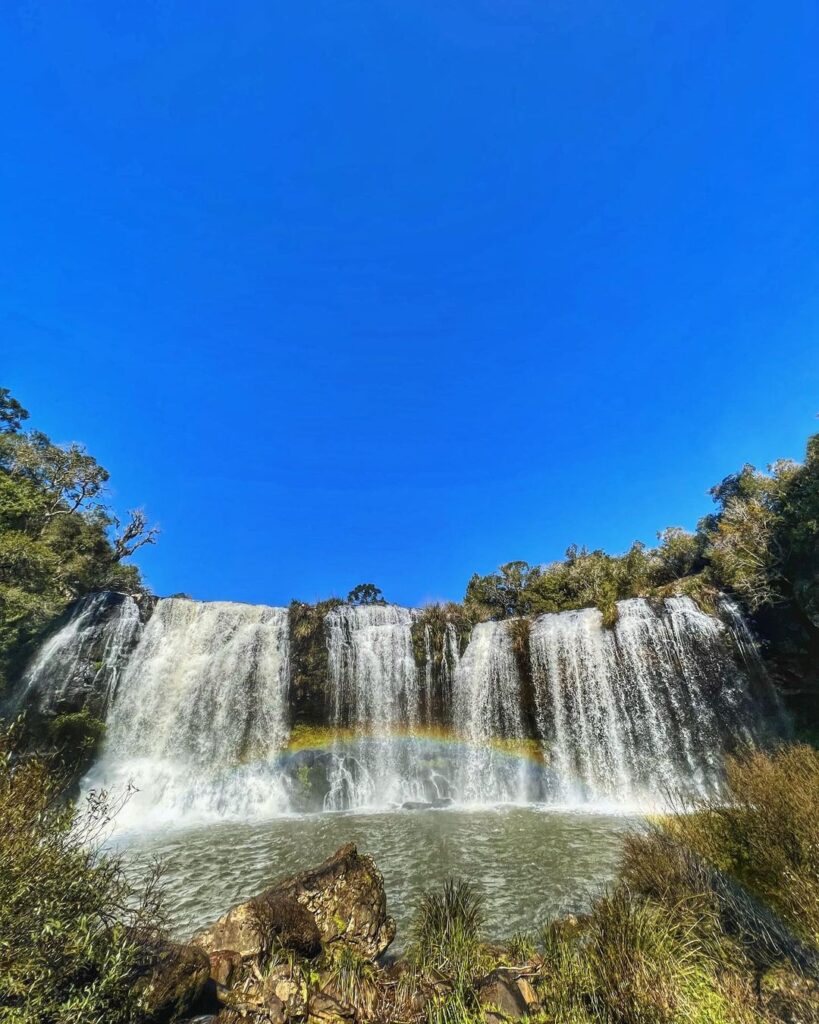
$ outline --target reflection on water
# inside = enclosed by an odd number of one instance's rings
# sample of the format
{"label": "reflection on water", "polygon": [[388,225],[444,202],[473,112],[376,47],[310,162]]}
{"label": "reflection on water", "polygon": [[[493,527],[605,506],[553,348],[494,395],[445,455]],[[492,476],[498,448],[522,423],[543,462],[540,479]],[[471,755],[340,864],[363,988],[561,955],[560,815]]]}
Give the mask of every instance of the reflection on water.
{"label": "reflection on water", "polygon": [[585,909],[591,895],[610,881],[617,870],[624,832],[634,823],[622,817],[509,807],[497,809],[325,814],[280,818],[248,824],[229,822],[159,835],[123,837],[129,858],[137,862],[159,855],[166,863],[172,927],[181,938],[221,915],[229,906],[256,893],[281,876],[315,865],[346,842],[355,842],[360,852],[372,854],[384,877],[390,913],[396,918],[399,930],[394,949],[400,950],[407,943],[408,925],[421,892],[455,874],[478,884],[486,896],[487,938],[506,938],[518,929],[533,930],[552,917]]}

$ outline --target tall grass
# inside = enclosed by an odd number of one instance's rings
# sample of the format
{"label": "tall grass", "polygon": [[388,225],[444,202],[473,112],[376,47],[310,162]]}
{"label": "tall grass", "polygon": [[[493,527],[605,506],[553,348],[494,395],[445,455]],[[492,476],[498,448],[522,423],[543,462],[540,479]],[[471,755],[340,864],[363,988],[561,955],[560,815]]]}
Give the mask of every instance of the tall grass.
{"label": "tall grass", "polygon": [[598,900],[580,935],[575,937],[556,926],[546,930],[543,937],[545,967],[539,988],[547,1018],[558,1024],[744,1024],[757,1019],[752,1011],[733,1004],[718,982],[718,966],[691,928],[684,908],[666,906],[638,896],[625,886]]}
{"label": "tall grass", "polygon": [[819,946],[819,751],[806,745],[792,745],[769,754],[753,750],[727,760],[725,799],[702,801],[685,813],[661,822],[663,830],[715,868],[738,881],[747,890],[778,913],[801,937]]}
{"label": "tall grass", "polygon": [[412,926],[411,957],[417,965],[446,977],[459,980],[469,977],[481,967],[481,951],[480,934],[484,922],[483,897],[469,881],[449,879],[439,888],[422,895]]}

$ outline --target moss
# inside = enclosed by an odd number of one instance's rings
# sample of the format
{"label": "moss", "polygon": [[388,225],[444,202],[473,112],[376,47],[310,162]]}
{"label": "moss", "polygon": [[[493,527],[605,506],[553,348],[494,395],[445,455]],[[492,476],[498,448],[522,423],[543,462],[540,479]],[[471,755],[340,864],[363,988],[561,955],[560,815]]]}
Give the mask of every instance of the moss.
{"label": "moss", "polygon": [[416,663],[419,669],[425,668],[427,663],[426,635],[429,634],[433,664],[440,666],[441,662],[445,655],[445,639],[448,625],[454,626],[458,642],[459,654],[463,653],[468,643],[472,624],[462,605],[452,602],[426,605],[413,621],[411,628],[413,651]]}
{"label": "moss", "polygon": [[290,695],[291,720],[296,723],[319,723],[326,720],[328,664],[328,651],[324,623],[326,613],[344,603],[338,598],[331,598],[315,604],[293,601],[289,609],[291,680]]}
{"label": "moss", "polygon": [[602,614],[604,628],[609,630],[614,628],[619,618],[619,611],[616,601],[610,601],[598,606]]}
{"label": "moss", "polygon": [[293,726],[285,750],[289,753],[294,753],[303,750],[310,750],[326,748],[338,737],[339,732],[330,727],[301,723]]}

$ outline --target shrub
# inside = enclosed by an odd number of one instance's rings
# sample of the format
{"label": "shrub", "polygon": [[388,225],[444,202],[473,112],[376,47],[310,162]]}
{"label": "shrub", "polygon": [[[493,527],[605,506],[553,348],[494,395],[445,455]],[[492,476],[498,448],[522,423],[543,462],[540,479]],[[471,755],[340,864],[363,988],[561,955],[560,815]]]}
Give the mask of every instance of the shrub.
{"label": "shrub", "polygon": [[43,758],[17,756],[14,731],[0,733],[0,995],[0,1019],[18,1024],[131,1024],[141,1019],[139,996],[132,986],[155,962],[158,948],[161,895],[158,872],[152,872],[141,889],[128,882],[119,858],[102,856],[99,845],[111,813],[103,796],[94,797],[79,816],[61,798],[63,778]]}
{"label": "shrub", "polygon": [[468,881],[449,879],[440,888],[423,894],[413,923],[411,957],[420,968],[433,971],[458,983],[469,981],[483,966],[480,939],[480,934],[484,919],[482,896]]}
{"label": "shrub", "polygon": [[708,863],[733,878],[757,898],[774,909],[801,937],[819,945],[819,751],[805,745],[792,745],[769,754],[753,751],[728,759],[726,769],[726,794],[723,800],[712,799],[693,806],[690,813],[668,818],[662,824],[668,834],[703,857]]}
{"label": "shrub", "polygon": [[69,759],[78,758],[90,751],[95,751],[100,745],[104,736],[105,728],[104,722],[94,717],[86,707],[80,711],[59,715],[50,722],[48,731],[49,737],[56,747]]}
{"label": "shrub", "polygon": [[544,954],[545,970],[539,986],[547,1019],[558,1024],[591,1024],[598,1021],[610,1024],[743,1024],[755,1019],[752,1013],[730,999],[722,989],[717,973],[718,967],[690,930],[687,914],[634,894],[628,887],[622,886],[597,901],[580,934],[574,936],[558,927],[550,927],[544,934]]}

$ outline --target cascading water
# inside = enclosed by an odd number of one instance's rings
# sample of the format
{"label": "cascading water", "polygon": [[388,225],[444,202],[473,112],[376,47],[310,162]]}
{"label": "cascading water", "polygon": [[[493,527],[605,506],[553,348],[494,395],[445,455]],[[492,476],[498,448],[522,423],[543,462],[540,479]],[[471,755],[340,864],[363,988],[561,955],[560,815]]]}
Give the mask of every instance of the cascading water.
{"label": "cascading water", "polygon": [[370,806],[380,806],[427,799],[441,794],[434,772],[424,770],[420,740],[413,733],[421,722],[422,692],[413,650],[411,628],[416,611],[392,605],[343,606],[330,610],[325,620],[327,636],[332,725],[337,732],[325,808],[333,810]]}
{"label": "cascading water", "polygon": [[718,618],[704,614],[688,597],[668,598],[657,612],[647,600],[635,599],[618,602],[618,620],[613,630],[604,629],[600,611],[589,609],[540,616],[531,626],[530,645],[538,722],[549,749],[560,801],[655,805],[669,795],[685,791],[704,794],[718,784],[722,749],[732,743],[757,743],[763,739],[765,727],[745,674],[732,654],[730,631]]}
{"label": "cascading water", "polygon": [[96,714],[103,713],[116,689],[119,677],[141,632],[139,606],[131,596],[103,592],[88,594],[73,606],[64,624],[45,641],[26,669],[14,701],[17,706],[33,706],[40,712],[52,714],[89,705]]}
{"label": "cascading water", "polygon": [[512,746],[521,746],[527,738],[523,717],[523,700],[520,677],[507,622],[483,622],[474,627],[470,642],[454,673],[453,684],[453,720],[456,734],[467,744],[456,765],[454,788],[460,800],[469,803],[522,802],[527,801],[527,774],[525,761],[519,756],[507,756],[502,749],[492,748],[495,741],[511,741]]}
{"label": "cascading water", "polygon": [[[741,612],[725,598],[717,616],[705,614],[687,597],[652,603],[640,598],[619,602],[617,625],[607,630],[597,609],[543,615],[531,623],[485,622],[475,626],[463,655],[456,626],[414,610],[390,605],[340,606],[327,613],[317,643],[327,643],[326,718],[318,702],[309,721],[333,729],[331,747],[287,749],[290,715],[289,622],[286,608],[162,599],[145,626],[136,600],[121,594],[93,594],[78,603],[29,664],[18,690],[17,703],[48,717],[85,706],[106,718],[106,744],[84,785],[121,791],[131,781],[138,788],[117,821],[123,827],[194,818],[255,818],[296,810],[394,807],[408,802],[482,804],[531,802],[639,807],[657,806],[667,793],[708,792],[719,784],[723,751],[739,743],[757,744],[788,731],[786,717]],[[529,631],[528,664],[513,647],[513,635],[525,636]]]}
{"label": "cascading water", "polygon": [[143,825],[147,821],[172,821],[180,817],[256,817],[285,810],[289,804],[276,757],[287,739],[288,641],[288,614],[286,609],[220,602],[202,603],[184,599],[160,600],[130,660],[108,714],[106,743],[101,759],[86,782],[88,786],[121,789],[130,782],[138,789],[124,808],[119,825]]}

